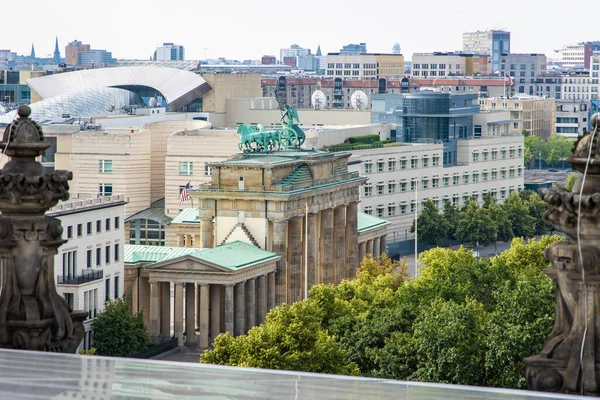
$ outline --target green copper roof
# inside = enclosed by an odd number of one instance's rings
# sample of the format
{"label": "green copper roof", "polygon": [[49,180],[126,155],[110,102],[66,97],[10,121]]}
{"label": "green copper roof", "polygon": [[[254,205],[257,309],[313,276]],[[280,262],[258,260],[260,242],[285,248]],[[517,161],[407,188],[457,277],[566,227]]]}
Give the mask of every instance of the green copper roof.
{"label": "green copper roof", "polygon": [[125,245],[124,254],[124,263],[129,264],[169,261],[184,256],[189,256],[232,270],[248,267],[257,264],[278,259],[279,255],[266,251],[247,243],[239,241],[223,244],[213,248],[173,247],[134,245]]}
{"label": "green copper roof", "polygon": [[357,215],[358,231],[359,233],[390,224],[390,222],[380,218],[360,212],[358,212]]}
{"label": "green copper roof", "polygon": [[199,213],[198,208],[184,208],[171,222],[172,224],[177,223],[200,223],[198,216]]}
{"label": "green copper roof", "polygon": [[164,211],[165,209],[165,199],[163,198],[151,204],[149,208],[143,210],[125,219],[125,223],[139,219],[147,219],[155,221],[160,223],[164,225],[171,223],[171,218],[165,215]]}

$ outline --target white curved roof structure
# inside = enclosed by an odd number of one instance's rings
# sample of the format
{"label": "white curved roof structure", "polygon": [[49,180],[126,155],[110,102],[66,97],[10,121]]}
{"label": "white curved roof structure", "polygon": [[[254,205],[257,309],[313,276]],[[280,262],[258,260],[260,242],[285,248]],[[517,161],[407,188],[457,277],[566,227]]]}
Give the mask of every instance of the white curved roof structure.
{"label": "white curved roof structure", "polygon": [[55,74],[27,80],[28,85],[43,98],[47,98],[73,92],[78,92],[88,89],[112,87],[121,88],[136,86],[150,87],[162,93],[169,105],[169,109],[176,110],[199,98],[211,89],[210,85],[199,75],[188,71],[174,68],[147,66],[132,66],[130,67],[121,67],[94,69]]}

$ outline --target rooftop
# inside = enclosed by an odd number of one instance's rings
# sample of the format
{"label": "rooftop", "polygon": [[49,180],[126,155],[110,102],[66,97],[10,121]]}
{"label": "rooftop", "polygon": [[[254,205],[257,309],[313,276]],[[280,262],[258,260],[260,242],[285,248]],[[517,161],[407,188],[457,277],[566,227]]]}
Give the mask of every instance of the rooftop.
{"label": "rooftop", "polygon": [[266,400],[287,398],[304,399],[368,399],[373,400],[399,398],[408,400],[419,399],[454,399],[523,400],[576,399],[581,397],[527,391],[401,381],[343,376],[218,366],[211,365],[122,358],[8,350],[0,350],[0,398],[16,399],[82,398],[143,399],[153,398],[160,399],[262,399]]}
{"label": "rooftop", "polygon": [[172,247],[137,245],[125,245],[124,254],[124,262],[127,264],[133,264],[147,262],[160,262],[172,260],[184,256],[190,256],[209,263],[215,264],[228,269],[235,270],[268,261],[278,259],[280,256],[274,253],[263,250],[250,244],[239,241],[223,244],[213,248]]}
{"label": "rooftop", "polygon": [[179,223],[200,223],[200,222],[198,218],[199,212],[198,208],[184,208],[171,222],[172,224]]}
{"label": "rooftop", "polygon": [[362,212],[357,212],[358,231],[359,233],[390,224],[390,222],[385,220]]}

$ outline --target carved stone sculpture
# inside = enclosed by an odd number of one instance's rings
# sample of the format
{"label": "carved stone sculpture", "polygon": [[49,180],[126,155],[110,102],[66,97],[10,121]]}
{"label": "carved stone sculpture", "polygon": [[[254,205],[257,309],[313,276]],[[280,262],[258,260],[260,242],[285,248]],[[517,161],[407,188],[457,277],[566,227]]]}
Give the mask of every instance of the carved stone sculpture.
{"label": "carved stone sculpture", "polygon": [[58,202],[69,198],[68,181],[73,177],[70,171],[44,172],[42,165],[34,159],[41,156],[50,145],[44,139],[41,127],[28,118],[31,112],[29,106],[21,106],[18,111],[19,118],[6,128],[0,146],[5,155],[11,158],[0,172],[0,250],[2,278],[0,297],[0,347],[5,348],[74,353],[83,337],[84,331],[83,323],[88,312],[70,310],[65,299],[57,293],[54,278],[54,257],[59,247],[67,241],[61,238],[63,229],[58,219],[43,214]]}
{"label": "carved stone sculpture", "polygon": [[556,229],[565,233],[571,238],[567,241],[555,243],[546,250],[545,256],[553,265],[544,271],[556,284],[556,318],[554,327],[540,354],[526,358],[528,388],[535,390],[600,396],[600,182],[600,114],[595,114],[592,119],[593,131],[579,138],[573,149],[573,154],[567,160],[575,170],[582,174],[587,170],[584,183],[581,175],[571,193],[560,187],[544,190],[541,195],[548,206],[545,219],[554,223]]}

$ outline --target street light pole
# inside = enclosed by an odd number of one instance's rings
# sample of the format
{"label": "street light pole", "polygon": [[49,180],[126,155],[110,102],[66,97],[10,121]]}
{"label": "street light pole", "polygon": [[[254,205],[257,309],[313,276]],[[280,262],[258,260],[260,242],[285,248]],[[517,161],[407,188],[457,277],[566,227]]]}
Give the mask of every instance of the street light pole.
{"label": "street light pole", "polygon": [[539,170],[541,170],[541,151],[539,151]]}
{"label": "street light pole", "polygon": [[415,211],[414,215],[415,231],[415,241],[414,245],[415,257],[415,279],[419,278],[418,277],[418,180],[419,179],[415,178]]}

